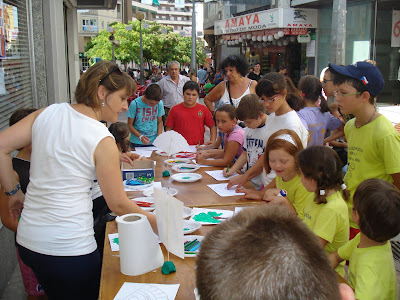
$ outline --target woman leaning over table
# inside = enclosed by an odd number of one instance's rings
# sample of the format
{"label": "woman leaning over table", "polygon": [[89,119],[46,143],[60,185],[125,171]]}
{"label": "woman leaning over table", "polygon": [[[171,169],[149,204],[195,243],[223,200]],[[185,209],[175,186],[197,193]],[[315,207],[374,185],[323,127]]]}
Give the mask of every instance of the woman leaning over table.
{"label": "woman leaning over table", "polygon": [[[101,61],[90,68],[80,78],[75,92],[76,104],[59,103],[33,113],[0,134],[0,183],[9,194],[10,213],[17,219],[23,209],[18,227],[17,242],[21,259],[31,268],[50,299],[97,299],[100,279],[100,260],[93,232],[92,200],[90,190],[93,180],[97,178],[102,192],[110,209],[119,215],[135,212],[145,214],[156,232],[156,221],[154,216],[142,210],[138,206],[128,199],[124,190],[119,165],[119,154],[114,140],[106,127],[98,121],[117,122],[118,114],[127,109],[127,98],[135,92],[136,85],[129,75],[121,72],[117,65],[107,61]],[[25,198],[13,174],[10,152],[32,143],[30,181]]]}
{"label": "woman leaning over table", "polygon": [[213,102],[219,101],[219,105],[228,104],[234,105],[237,108],[242,97],[251,93],[255,93],[255,87],[258,83],[256,81],[248,79],[246,76],[248,69],[248,65],[244,57],[235,55],[231,55],[223,60],[220,68],[227,81],[220,82],[204,99],[204,103],[212,113],[215,110]]}

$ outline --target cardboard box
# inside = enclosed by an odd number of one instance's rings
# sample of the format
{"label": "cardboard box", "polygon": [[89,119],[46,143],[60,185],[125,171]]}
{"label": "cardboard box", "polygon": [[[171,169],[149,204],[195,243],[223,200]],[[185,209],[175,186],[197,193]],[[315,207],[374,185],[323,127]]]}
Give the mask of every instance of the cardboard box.
{"label": "cardboard box", "polygon": [[122,174],[123,180],[130,179],[134,179],[139,177],[154,178],[155,176],[155,166],[156,162],[151,160],[139,160],[133,162],[134,166],[131,166],[130,164],[123,162],[122,165]]}

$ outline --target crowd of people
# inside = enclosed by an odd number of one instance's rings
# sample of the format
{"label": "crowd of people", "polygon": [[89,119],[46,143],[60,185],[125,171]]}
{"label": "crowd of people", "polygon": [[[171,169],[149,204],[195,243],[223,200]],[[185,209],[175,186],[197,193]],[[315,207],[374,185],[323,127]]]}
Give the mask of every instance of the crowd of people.
{"label": "crowd of people", "polygon": [[[350,290],[336,283],[333,270],[344,276],[344,262],[349,261],[348,281],[358,299],[398,299],[397,281],[389,240],[400,232],[400,161],[395,154],[400,152],[400,135],[388,120],[376,110],[376,100],[385,83],[378,68],[370,62],[360,62],[345,66],[330,64],[320,79],[310,75],[301,78],[297,87],[281,72],[262,73],[258,63],[248,75],[249,66],[243,56],[231,55],[223,60],[219,68],[206,71],[201,65],[197,73],[181,74],[180,62],[172,61],[167,64],[168,75],[155,74],[155,83],[149,84],[143,94],[132,101],[128,107],[127,100],[137,89],[135,81],[115,64],[105,61],[97,63],[81,76],[75,92],[76,104],[55,104],[39,110],[25,112],[12,122],[10,128],[0,133],[0,181],[2,188],[0,199],[0,211],[3,224],[17,233],[17,250],[23,264],[50,299],[97,299],[101,266],[99,249],[95,241],[104,239],[104,232],[94,239],[97,229],[93,229],[93,221],[104,208],[119,215],[134,212],[144,214],[157,233],[155,216],[144,211],[126,197],[122,184],[119,162],[142,159],[129,153],[129,148],[151,146],[155,138],[164,131],[176,130],[192,145],[197,145],[196,163],[223,167],[224,176],[241,173],[229,180],[228,187],[244,194],[243,198],[262,201],[267,205],[260,209],[247,210],[218,226],[205,239],[197,261],[197,287],[201,299],[249,299],[274,298],[297,299],[355,299]],[[202,87],[209,83],[214,85],[204,99],[205,106],[198,102]],[[128,124],[117,123],[118,114],[127,110]],[[210,129],[210,141],[204,140],[205,126]],[[18,148],[20,153],[12,161],[10,153]],[[252,189],[242,187],[249,181],[254,185]],[[108,130],[100,121],[113,123]],[[21,160],[31,162],[21,166]]]}

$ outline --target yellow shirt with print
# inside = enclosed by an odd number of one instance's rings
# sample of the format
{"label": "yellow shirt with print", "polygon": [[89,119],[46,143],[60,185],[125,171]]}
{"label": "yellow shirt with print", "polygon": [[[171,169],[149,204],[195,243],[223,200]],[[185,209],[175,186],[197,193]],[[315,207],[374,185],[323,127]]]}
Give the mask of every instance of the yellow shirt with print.
{"label": "yellow shirt with print", "polygon": [[[349,221],[347,205],[339,191],[326,198],[327,202],[326,204],[318,204],[312,199],[307,199],[304,209],[304,223],[318,236],[327,241],[325,248],[326,253],[330,253],[334,252],[349,241]],[[335,269],[342,277],[345,275],[344,266],[345,262],[343,262]]]}
{"label": "yellow shirt with print", "polygon": [[294,207],[300,219],[304,219],[304,205],[307,198],[312,198],[314,194],[307,191],[305,187],[302,184],[300,175],[296,175],[292,180],[286,182],[281,179],[283,178],[276,176],[276,187],[279,189],[283,189],[287,191],[287,198],[291,203]]}
{"label": "yellow shirt with print", "polygon": [[[356,128],[354,124],[355,119],[350,120],[345,127],[345,133],[348,143],[348,168],[344,180],[347,187],[351,194],[350,199],[348,203],[349,217],[351,216],[351,212],[353,201],[353,196],[356,189],[359,184],[367,179],[374,178],[378,178],[393,183],[393,177],[389,174],[400,173],[400,159],[397,158],[400,151],[400,136],[391,123],[387,118],[382,115],[370,123],[365,125],[360,128]],[[350,226],[354,228],[358,227],[350,218]]]}
{"label": "yellow shirt with print", "polygon": [[338,249],[338,254],[342,259],[349,260],[348,278],[348,282],[355,291],[355,295],[356,299],[365,300],[363,299],[374,300],[398,300],[398,292],[396,272],[393,259],[390,242],[383,245],[364,248],[357,248],[360,241],[360,232],[357,236],[342,247]]}

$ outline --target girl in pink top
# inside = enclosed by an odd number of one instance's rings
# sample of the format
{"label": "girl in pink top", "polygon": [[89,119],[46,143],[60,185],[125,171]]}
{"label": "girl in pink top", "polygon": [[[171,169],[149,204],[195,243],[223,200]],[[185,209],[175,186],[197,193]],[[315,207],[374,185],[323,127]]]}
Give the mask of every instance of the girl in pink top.
{"label": "girl in pink top", "polygon": [[[232,166],[235,160],[239,157],[243,150],[244,135],[244,131],[241,127],[237,125],[236,108],[232,105],[226,104],[219,107],[215,114],[216,123],[219,131],[219,135],[215,143],[200,147],[199,146],[196,158],[197,163],[215,166],[225,166],[229,165]],[[219,147],[221,144],[223,149],[214,149]],[[212,158],[214,159],[207,159]]]}

